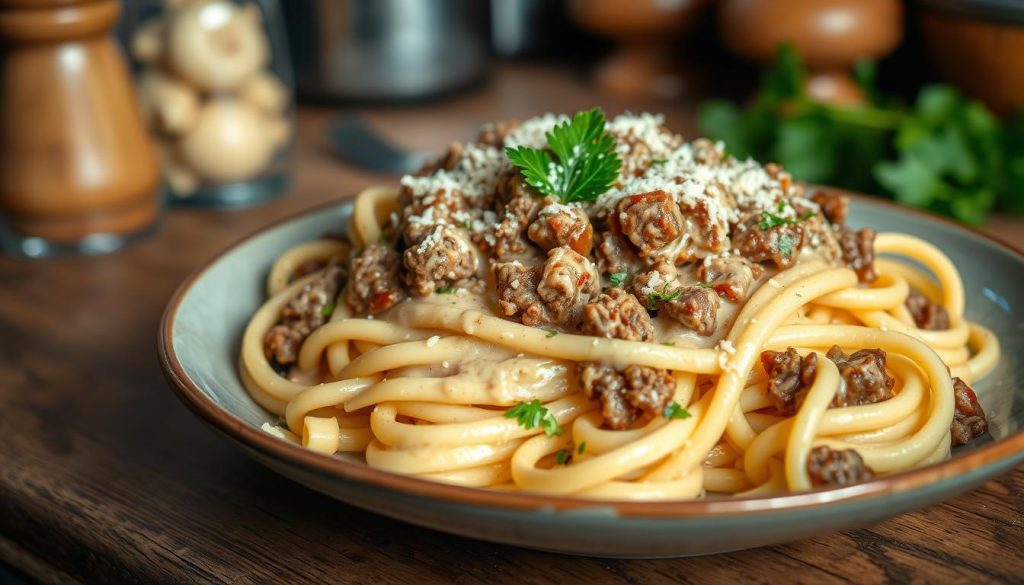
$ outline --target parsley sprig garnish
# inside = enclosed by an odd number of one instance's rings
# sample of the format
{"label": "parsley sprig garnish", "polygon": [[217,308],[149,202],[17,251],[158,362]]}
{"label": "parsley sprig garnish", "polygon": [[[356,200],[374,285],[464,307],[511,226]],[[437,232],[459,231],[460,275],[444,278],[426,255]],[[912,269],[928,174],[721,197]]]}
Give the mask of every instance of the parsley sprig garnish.
{"label": "parsley sprig garnish", "polygon": [[677,299],[682,295],[683,291],[682,289],[678,289],[672,292],[668,292],[669,283],[665,283],[661,291],[654,290],[646,294],[647,302],[647,309],[651,311],[656,310],[658,302],[669,302]]}
{"label": "parsley sprig garnish", "polygon": [[504,414],[505,418],[516,418],[519,425],[528,430],[540,427],[547,436],[563,435],[564,431],[553,414],[536,399],[529,402],[521,402],[507,410]]}
{"label": "parsley sprig garnish", "polygon": [[506,148],[506,153],[511,161],[520,171],[528,184],[544,194],[556,196],[564,203],[594,200],[609,189],[618,176],[622,163],[615,151],[615,138],[605,130],[606,122],[603,112],[597,108],[576,113],[571,120],[557,125],[545,135],[553,157],[547,150],[527,147]]}
{"label": "parsley sprig garnish", "polygon": [[672,402],[663,410],[663,417],[670,420],[675,419],[683,419],[690,418],[690,413],[677,402]]}
{"label": "parsley sprig garnish", "polygon": [[609,282],[612,287],[620,287],[624,282],[626,280],[627,274],[626,272],[618,272],[614,273],[611,273],[609,277]]}

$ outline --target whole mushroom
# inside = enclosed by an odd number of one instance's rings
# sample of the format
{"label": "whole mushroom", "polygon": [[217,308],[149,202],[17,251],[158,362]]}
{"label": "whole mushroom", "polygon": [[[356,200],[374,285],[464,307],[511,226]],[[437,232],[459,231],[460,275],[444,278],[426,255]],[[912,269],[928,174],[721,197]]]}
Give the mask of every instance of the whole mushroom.
{"label": "whole mushroom", "polygon": [[197,122],[192,130],[181,138],[178,148],[181,159],[203,179],[214,182],[233,182],[246,180],[257,176],[269,163],[281,140],[280,129],[275,127],[274,120],[264,115],[256,108],[248,103],[231,98],[215,98],[202,108]]}
{"label": "whole mushroom", "polygon": [[261,109],[268,114],[278,114],[284,111],[289,99],[289,94],[288,90],[278,77],[267,71],[262,71],[253,76],[240,87],[238,91],[239,98],[246,101],[252,105]]}
{"label": "whole mushroom", "polygon": [[187,85],[151,67],[142,73],[139,83],[139,92],[144,116],[155,130],[170,135],[179,135],[188,131],[197,121],[200,108],[199,95]]}
{"label": "whole mushroom", "polygon": [[192,0],[183,2],[168,16],[165,49],[168,62],[177,73],[199,88],[208,91],[225,91],[237,88],[249,79],[269,61],[269,46],[261,26],[259,9],[253,5],[240,6],[223,0]]}

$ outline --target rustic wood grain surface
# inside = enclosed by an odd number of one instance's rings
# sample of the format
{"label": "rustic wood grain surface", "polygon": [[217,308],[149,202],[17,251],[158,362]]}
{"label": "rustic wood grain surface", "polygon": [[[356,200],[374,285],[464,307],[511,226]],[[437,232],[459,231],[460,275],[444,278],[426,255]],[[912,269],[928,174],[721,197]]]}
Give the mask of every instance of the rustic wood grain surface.
{"label": "rustic wood grain surface", "polygon": [[[174,288],[199,264],[234,241],[278,217],[321,202],[350,196],[361,188],[386,179],[347,167],[333,158],[322,135],[332,109],[304,109],[299,116],[294,188],[283,198],[264,207],[232,213],[176,209],[169,212],[155,235],[113,256],[34,262],[0,259],[0,559],[24,575],[48,582],[334,582],[338,583],[613,582],[646,583],[827,582],[1024,583],[1024,469],[1017,470],[957,499],[868,528],[780,546],[702,558],[634,561],[573,558],[478,542],[411,526],[341,504],[275,475],[224,443],[189,414],[166,387],[156,359],[156,331],[162,311]],[[667,111],[671,126],[693,135],[695,104],[625,104],[594,93],[580,79],[556,70],[512,65],[498,70],[486,87],[453,100],[401,109],[365,111],[382,132],[407,147],[439,150],[449,141],[470,136],[477,125],[489,119],[577,109],[598,103],[610,111],[650,109]],[[995,218],[989,230],[1024,246],[1024,219]]]}

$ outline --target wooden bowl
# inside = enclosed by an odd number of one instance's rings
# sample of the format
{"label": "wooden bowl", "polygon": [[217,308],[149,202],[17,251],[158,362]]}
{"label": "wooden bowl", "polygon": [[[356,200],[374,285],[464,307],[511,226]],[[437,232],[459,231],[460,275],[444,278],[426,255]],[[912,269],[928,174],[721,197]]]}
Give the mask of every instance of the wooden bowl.
{"label": "wooden bowl", "polygon": [[880,58],[898,47],[903,35],[903,8],[899,0],[818,0],[814,2],[803,0],[725,0],[719,4],[719,23],[722,39],[732,52],[756,62],[767,63],[773,59],[779,46],[787,42],[802,56],[809,69],[808,92],[817,99],[841,103],[862,102],[864,97],[848,75],[849,67],[859,58]]}
{"label": "wooden bowl", "polygon": [[1024,106],[1024,3],[1017,0],[919,0],[918,22],[930,56],[943,77],[971,96],[982,101],[1000,115],[1008,115],[1015,107]]}

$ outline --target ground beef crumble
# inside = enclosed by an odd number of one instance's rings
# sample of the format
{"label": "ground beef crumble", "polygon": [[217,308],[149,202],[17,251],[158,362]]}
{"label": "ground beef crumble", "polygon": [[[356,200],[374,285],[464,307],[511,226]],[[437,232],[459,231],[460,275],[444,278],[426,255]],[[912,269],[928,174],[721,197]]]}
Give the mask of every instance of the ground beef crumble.
{"label": "ground beef crumble", "polygon": [[948,311],[940,304],[933,301],[915,289],[911,288],[907,298],[905,304],[918,328],[928,330],[947,330],[950,326],[950,319]]}
{"label": "ground beef crumble", "polygon": [[845,226],[839,226],[836,231],[837,240],[840,248],[844,264],[856,272],[860,283],[873,283],[878,277],[874,269],[874,241],[877,233],[872,229],[866,227],[856,231]]}
{"label": "ground beef crumble", "polygon": [[667,316],[677,321],[685,327],[692,330],[702,336],[708,336],[714,333],[717,327],[717,315],[722,301],[713,289],[699,286],[686,286],[673,292],[678,292],[678,296],[664,303],[660,308]]}
{"label": "ground beef crumble", "polygon": [[661,415],[670,403],[675,390],[675,380],[667,370],[636,365],[630,365],[622,371],[595,363],[581,363],[579,376],[580,386],[590,400],[600,400],[604,426],[618,430],[627,428],[637,420],[644,417],[651,418]]}
{"label": "ground beef crumble", "polygon": [[[848,356],[837,346],[833,346],[825,356],[835,363],[844,382],[831,402],[829,407],[841,407],[877,403],[891,398],[895,381],[886,370],[886,353],[880,349],[861,349]],[[798,411],[815,378],[817,366],[816,354],[812,353],[802,358],[795,349],[791,347],[784,352],[766,351],[761,354],[762,365],[768,377],[768,392],[773,404],[781,414],[789,416]]]}
{"label": "ground beef crumble", "polygon": [[585,305],[583,309],[583,320],[581,326],[581,333],[597,337],[612,338],[635,341],[645,341],[654,337],[654,329],[647,311],[634,296],[619,288],[610,288],[599,296],[596,300]]}
{"label": "ground beef crumble", "polygon": [[837,226],[841,225],[845,225],[848,213],[849,203],[849,197],[827,189],[820,189],[809,198],[820,207],[822,213],[830,223]]}
{"label": "ground beef crumble", "polygon": [[304,285],[300,291],[286,303],[281,312],[279,323],[270,329],[264,337],[264,354],[280,365],[289,365],[296,361],[300,347],[310,333],[324,324],[328,319],[337,295],[345,278],[345,267],[337,260],[331,260],[320,274]]}
{"label": "ground beef crumble", "polygon": [[529,239],[545,251],[564,245],[568,246],[581,255],[586,256],[590,254],[593,244],[593,229],[586,213],[582,207],[572,207],[561,205],[550,205],[554,201],[548,201],[549,205],[542,208],[535,219],[528,227],[527,234]]}
{"label": "ground beef crumble", "polygon": [[833,401],[831,406],[849,406],[875,403],[890,399],[896,380],[886,372],[886,352],[878,348],[858,350],[848,356],[837,346],[833,346],[825,355],[838,366],[840,374],[846,382],[845,388],[840,390]]}
{"label": "ground beef crumble", "polygon": [[612,217],[612,225],[636,247],[641,257],[649,256],[677,239],[683,231],[683,219],[678,206],[672,197],[664,191],[659,190],[625,197],[619,200]]}
{"label": "ground beef crumble", "polygon": [[643,265],[641,261],[632,250],[628,241],[623,236],[611,231],[606,231],[600,234],[599,243],[594,252],[599,270],[603,273],[611,274],[620,273],[632,274],[638,272]]}
{"label": "ground beef crumble", "polygon": [[874,473],[865,463],[863,459],[855,449],[838,449],[834,450],[826,446],[816,446],[809,451],[806,468],[813,486],[840,485],[848,485],[870,480],[874,477]]}
{"label": "ground beef crumble", "polygon": [[774,406],[782,415],[791,416],[797,412],[813,382],[816,374],[817,358],[815,353],[810,353],[805,357],[801,357],[795,348],[789,347],[785,352],[765,351],[761,354],[762,365],[768,377],[768,394]]}
{"label": "ground beef crumble", "polygon": [[581,319],[584,305],[600,292],[600,279],[592,262],[566,246],[551,249],[545,262],[533,267],[527,267],[518,262],[494,264],[492,269],[495,277],[499,308],[505,316],[518,318],[525,325],[535,325],[542,322],[551,323],[573,329]]}
{"label": "ground beef crumble", "polygon": [[419,244],[408,247],[404,253],[404,264],[407,270],[405,278],[410,291],[415,296],[427,296],[434,293],[437,289],[456,285],[476,273],[477,259],[469,244],[456,229],[446,226],[438,226],[432,234],[422,240]]}
{"label": "ground beef crumble", "polygon": [[722,297],[733,302],[740,302],[744,300],[749,292],[754,281],[764,275],[764,268],[742,257],[734,257],[720,257],[709,259],[698,264],[696,275],[699,280],[711,286]]}
{"label": "ground beef crumble", "polygon": [[346,292],[346,301],[357,314],[375,314],[385,311],[404,299],[406,295],[399,276],[400,258],[395,250],[383,244],[369,243],[352,261],[352,271],[349,285]]}
{"label": "ground beef crumble", "polygon": [[951,426],[951,444],[955,446],[965,444],[982,435],[988,431],[988,421],[973,389],[957,376],[953,381],[955,404],[954,417]]}
{"label": "ground beef crumble", "polygon": [[760,213],[748,213],[740,222],[732,235],[733,246],[746,258],[755,262],[772,261],[778,268],[788,268],[794,264],[805,242],[804,230],[800,225],[787,223],[773,227],[761,228],[763,219]]}
{"label": "ground beef crumble", "polygon": [[498,216],[501,220],[491,230],[494,239],[493,252],[497,260],[510,260],[522,256],[530,251],[531,247],[526,237],[527,229],[536,218],[542,206],[540,194],[526,183],[521,174],[510,172],[498,185]]}

